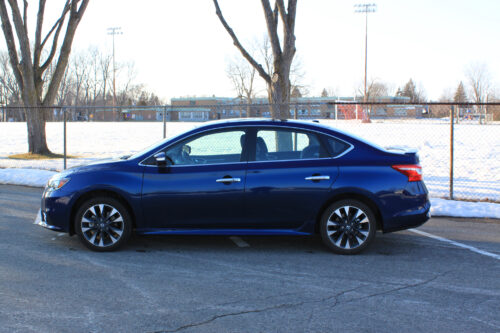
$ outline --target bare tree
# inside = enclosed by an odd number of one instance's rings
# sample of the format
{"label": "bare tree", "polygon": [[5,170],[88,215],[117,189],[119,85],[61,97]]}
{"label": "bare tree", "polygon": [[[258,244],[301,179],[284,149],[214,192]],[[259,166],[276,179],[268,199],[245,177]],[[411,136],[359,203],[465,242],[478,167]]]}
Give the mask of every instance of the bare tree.
{"label": "bare tree", "polygon": [[3,93],[2,100],[7,104],[19,105],[21,100],[20,91],[10,65],[10,61],[8,53],[4,52],[0,52],[0,83],[3,87],[2,91]]}
{"label": "bare tree", "polygon": [[[89,0],[66,0],[60,15],[44,37],[42,32],[45,10],[46,0],[39,0],[39,4],[36,23],[34,44],[30,43],[28,32],[28,0],[23,0],[23,10],[21,11],[17,0],[7,0],[10,11],[10,17],[5,0],[0,0],[0,16],[2,23],[2,27],[9,55],[11,67],[20,90],[24,106],[31,108],[26,112],[27,120],[29,153],[46,154],[50,153],[46,140],[45,127],[45,116],[42,107],[53,105],[67,66],[72,44],[77,27],[80,22],[87,7]],[[55,58],[58,53],[54,71],[49,81],[44,81],[44,74]],[[59,37],[64,26],[66,27],[62,44],[58,51]],[[51,42],[50,50],[47,56],[42,57],[42,50]],[[65,25],[66,18],[68,18],[67,24]],[[19,45],[19,51],[15,45]],[[15,39],[14,30],[17,37]]]}
{"label": "bare tree", "polygon": [[[389,89],[386,83],[383,82],[377,79],[372,78],[368,83],[367,86],[367,90],[366,94],[367,94],[366,100],[369,101],[374,101],[376,98],[386,96],[389,94]],[[360,84],[356,90],[357,97],[358,96],[363,96],[364,94],[364,83],[360,83]]]}
{"label": "bare tree", "polygon": [[485,63],[472,63],[467,67],[465,72],[467,80],[473,100],[476,103],[484,103],[490,90],[490,85],[491,79],[489,71]]}
{"label": "bare tree", "polygon": [[108,87],[111,80],[112,70],[111,66],[112,62],[112,56],[110,55],[104,55],[102,54],[99,59],[99,70],[101,74],[102,91],[102,95],[103,101],[106,101],[108,96]]}
{"label": "bare tree", "polygon": [[[4,106],[20,106],[21,102],[20,91],[13,73],[10,66],[10,62],[8,53],[2,51],[0,54],[0,103]],[[25,114],[23,109],[18,108],[16,111],[18,119],[25,120]],[[2,115],[5,122],[7,119],[7,112],[5,108]]]}
{"label": "bare tree", "polygon": [[[256,70],[244,60],[240,58],[234,58],[228,62],[226,70],[226,74],[231,81],[236,92],[240,100],[244,100],[247,105],[247,116],[250,117],[251,107],[252,102],[256,94],[255,87],[255,76]],[[242,116],[242,112],[240,109],[240,116]]]}
{"label": "bare tree", "polygon": [[[294,88],[298,88],[302,93],[303,95],[307,95],[309,92],[308,86],[304,82],[305,73],[303,67],[301,60],[296,54],[293,59],[291,64],[289,78],[290,76],[290,91],[293,91]],[[272,48],[270,40],[267,34],[263,36],[262,41],[257,41],[254,47],[258,52],[256,57],[264,63],[266,71],[269,73],[274,73],[274,62]],[[270,86],[268,86],[268,95],[271,94],[269,90]]]}
{"label": "bare tree", "polygon": [[[465,73],[469,87],[470,91],[470,95],[474,103],[483,103],[488,101],[490,97],[491,91],[491,75],[486,64],[482,63],[471,63],[466,69]],[[484,113],[485,121],[486,119],[487,107],[482,106],[478,106],[478,113]],[[482,118],[480,115],[479,120],[480,125],[482,122]]]}
{"label": "bare tree", "polygon": [[88,79],[88,71],[89,71],[86,54],[79,54],[75,57],[72,57],[70,64],[68,69],[73,80],[74,92],[73,99],[73,105],[78,105],[82,104],[81,96],[82,90],[85,84]]}
{"label": "bare tree", "polygon": [[[284,0],[275,0],[274,10],[268,0],[261,0],[273,57],[273,67],[271,72],[269,67],[267,72],[261,64],[256,61],[241,44],[236,35],[223,16],[217,0],[213,0],[218,18],[232,39],[234,44],[242,54],[245,59],[250,63],[265,81],[268,87],[268,93],[269,101],[272,105],[271,112],[273,118],[285,119],[290,116],[289,108],[291,84],[290,81],[290,71],[293,59],[296,51],[295,46],[295,35],[294,35],[297,0],[289,0],[287,8],[285,8]],[[280,41],[278,30],[279,18],[283,26],[283,34],[282,41]]]}

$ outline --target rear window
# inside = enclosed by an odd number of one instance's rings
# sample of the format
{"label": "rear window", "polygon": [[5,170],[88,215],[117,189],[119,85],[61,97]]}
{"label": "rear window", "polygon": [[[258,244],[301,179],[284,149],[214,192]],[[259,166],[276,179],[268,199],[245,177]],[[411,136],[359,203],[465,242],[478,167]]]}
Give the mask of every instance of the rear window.
{"label": "rear window", "polygon": [[334,138],[328,137],[328,144],[330,148],[331,154],[332,152],[332,157],[337,157],[347,151],[351,146],[351,145],[343,141]]}

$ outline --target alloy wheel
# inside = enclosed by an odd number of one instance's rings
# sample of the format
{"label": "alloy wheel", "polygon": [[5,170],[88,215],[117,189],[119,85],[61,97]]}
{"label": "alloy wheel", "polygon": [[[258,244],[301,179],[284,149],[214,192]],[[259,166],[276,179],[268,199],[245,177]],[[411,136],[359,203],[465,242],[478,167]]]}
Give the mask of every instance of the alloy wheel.
{"label": "alloy wheel", "polygon": [[333,244],[339,248],[348,250],[358,248],[366,242],[370,233],[370,221],[367,214],[361,209],[357,207],[345,205],[338,208],[331,214],[326,223],[327,234]]}
{"label": "alloy wheel", "polygon": [[81,223],[81,231],[83,236],[87,242],[94,246],[102,248],[108,247],[114,245],[121,239],[124,232],[125,225],[122,214],[117,209],[110,205],[101,203],[93,205],[86,210],[82,216],[80,223]]}

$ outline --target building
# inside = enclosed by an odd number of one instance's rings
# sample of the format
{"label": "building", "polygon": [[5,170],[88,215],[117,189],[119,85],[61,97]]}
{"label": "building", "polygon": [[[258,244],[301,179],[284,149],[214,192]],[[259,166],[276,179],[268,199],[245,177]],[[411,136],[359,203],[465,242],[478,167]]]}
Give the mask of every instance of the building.
{"label": "building", "polygon": [[[403,96],[384,96],[374,98],[372,102],[381,104],[376,104],[365,107],[358,103],[362,101],[362,97],[303,97],[291,99],[290,112],[292,118],[301,119],[313,119],[317,118],[336,119],[363,119],[365,109],[370,118],[418,118],[428,114],[428,107],[421,105],[406,105],[410,99]],[[254,98],[249,106],[244,100],[237,98],[217,97],[188,97],[171,99],[171,120],[186,121],[201,121],[242,117],[271,117],[267,98]]]}

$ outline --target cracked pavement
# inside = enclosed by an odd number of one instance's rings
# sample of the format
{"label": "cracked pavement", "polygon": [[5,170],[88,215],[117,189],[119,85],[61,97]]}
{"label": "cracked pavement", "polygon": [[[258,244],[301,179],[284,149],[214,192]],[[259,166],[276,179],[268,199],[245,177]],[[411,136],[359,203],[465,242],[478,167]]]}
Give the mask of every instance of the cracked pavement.
{"label": "cracked pavement", "polygon": [[[410,232],[377,235],[375,242],[366,252],[356,256],[342,256],[329,253],[318,237],[242,237],[251,247],[240,248],[227,237],[161,236],[136,236],[122,251],[113,253],[92,253],[82,246],[76,238],[46,230],[32,224],[40,203],[41,189],[0,185],[0,332],[327,332],[339,331],[348,332],[407,331],[500,332],[500,261]],[[500,220],[432,219],[420,229],[497,254],[500,254]]]}

